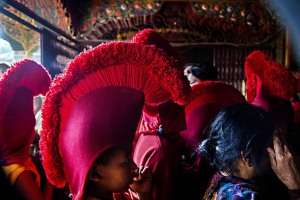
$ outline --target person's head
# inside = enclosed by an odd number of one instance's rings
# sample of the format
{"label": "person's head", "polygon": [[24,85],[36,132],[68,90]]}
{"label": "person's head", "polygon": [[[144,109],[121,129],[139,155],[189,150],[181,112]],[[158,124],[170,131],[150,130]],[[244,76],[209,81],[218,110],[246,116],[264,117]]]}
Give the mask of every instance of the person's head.
{"label": "person's head", "polygon": [[[147,107],[147,112],[143,112],[143,116],[139,127],[137,131],[137,139],[140,134],[147,133],[154,133],[165,134],[177,132],[186,129],[186,124],[185,117],[184,106],[180,105],[172,100],[163,103],[158,106],[151,107]],[[147,28],[149,29],[143,29],[133,36],[132,42],[142,44],[149,45],[153,45],[161,49],[171,57],[175,58],[176,62],[177,63],[173,63],[174,68],[181,70],[182,68],[181,59],[176,49],[164,38],[159,34],[156,30]],[[177,84],[178,88],[178,92],[181,93],[181,98],[185,99],[189,99],[191,90],[188,82],[185,77],[181,74],[180,78],[176,80],[178,80],[181,85]]]}
{"label": "person's head", "polygon": [[273,116],[276,121],[277,125],[276,126],[281,128],[288,131],[290,125],[293,120],[293,114],[291,105],[290,100],[296,93],[297,87],[296,89],[297,80],[291,72],[279,63],[272,59],[272,57],[260,51],[252,51],[247,57],[245,63],[246,87],[247,102],[257,106],[261,106],[262,107]]}
{"label": "person's head", "polygon": [[[125,164],[130,152],[130,148],[123,149],[123,145],[132,143],[141,115],[144,105],[157,106],[171,99],[177,102],[186,102],[179,94],[176,83],[182,84],[179,77],[182,76],[181,70],[177,69],[171,64],[176,61],[160,49],[153,46],[126,42],[112,42],[103,44],[80,54],[71,62],[67,65],[63,73],[55,78],[43,104],[42,111],[43,121],[40,142],[40,151],[43,157],[43,164],[47,177],[51,183],[58,187],[64,187],[67,183],[74,200],[81,200],[87,195],[100,199],[102,195],[111,196],[115,193],[126,190],[132,182],[135,165],[133,163]],[[102,181],[110,179],[112,185],[110,187]],[[95,178],[95,172],[101,174],[102,178]],[[123,163],[125,168],[117,165]],[[111,177],[104,180],[104,176]],[[110,149],[115,149],[109,154]],[[102,160],[102,156],[108,158]],[[123,170],[124,174],[120,175]]]}
{"label": "person's head", "polygon": [[33,107],[33,98],[40,94],[45,95],[49,88],[51,82],[51,78],[47,70],[42,66],[32,60],[24,59],[24,60],[14,63],[1,80],[0,78],[0,156],[2,165],[8,165],[18,163],[18,164],[23,163],[27,160],[30,152],[30,146],[34,139],[34,133],[35,119]]}
{"label": "person's head", "polygon": [[43,96],[39,95],[40,96],[36,96],[34,99],[34,113],[36,114],[42,107],[42,105],[44,98]]}
{"label": "person's head", "polygon": [[132,146],[130,142],[129,144],[125,144],[118,147],[111,148],[107,150],[98,157],[91,167],[89,171],[87,183],[87,195],[94,196],[109,197],[111,193],[118,192],[125,192],[128,190],[128,186],[133,183],[133,178],[135,177],[137,168],[136,164],[132,161]]}
{"label": "person's head", "polygon": [[212,165],[219,171],[231,175],[239,176],[245,179],[252,179],[270,171],[269,159],[266,148],[272,146],[272,137],[275,126],[273,118],[262,108],[249,104],[245,103],[243,104],[236,104],[223,109],[216,117],[209,128],[209,135],[207,139],[202,142],[198,148],[198,152],[205,156]]}
{"label": "person's head", "polygon": [[217,80],[218,78],[218,71],[216,67],[209,63],[203,62],[201,63],[186,63],[184,69],[184,74],[187,78],[189,81],[191,86],[197,83],[202,81],[213,80]]}
{"label": "person's head", "polygon": [[5,63],[0,63],[0,79],[2,77],[4,73],[9,67],[9,65]]}

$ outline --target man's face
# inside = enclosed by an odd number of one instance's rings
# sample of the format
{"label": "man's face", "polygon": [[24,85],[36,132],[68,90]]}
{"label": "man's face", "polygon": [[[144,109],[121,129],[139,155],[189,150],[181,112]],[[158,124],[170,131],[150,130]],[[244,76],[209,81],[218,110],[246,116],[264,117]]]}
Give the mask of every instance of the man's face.
{"label": "man's face", "polygon": [[190,73],[191,66],[188,66],[184,68],[184,74],[187,78]]}
{"label": "man's face", "polygon": [[184,73],[184,74],[187,78],[190,84],[190,86],[192,86],[197,83],[201,81],[201,80],[196,77],[192,74],[190,70],[191,70],[192,66],[187,66],[186,68],[185,66]]}

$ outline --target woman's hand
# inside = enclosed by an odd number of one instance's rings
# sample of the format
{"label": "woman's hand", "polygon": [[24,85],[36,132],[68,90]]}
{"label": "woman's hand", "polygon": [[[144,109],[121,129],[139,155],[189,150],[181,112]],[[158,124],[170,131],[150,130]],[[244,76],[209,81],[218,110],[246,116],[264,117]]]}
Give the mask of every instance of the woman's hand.
{"label": "woman's hand", "polygon": [[291,151],[288,146],[285,134],[280,130],[275,130],[273,136],[273,141],[274,149],[270,148],[267,149],[269,154],[272,169],[280,180],[286,185],[289,190],[291,190],[300,189],[300,158]]}

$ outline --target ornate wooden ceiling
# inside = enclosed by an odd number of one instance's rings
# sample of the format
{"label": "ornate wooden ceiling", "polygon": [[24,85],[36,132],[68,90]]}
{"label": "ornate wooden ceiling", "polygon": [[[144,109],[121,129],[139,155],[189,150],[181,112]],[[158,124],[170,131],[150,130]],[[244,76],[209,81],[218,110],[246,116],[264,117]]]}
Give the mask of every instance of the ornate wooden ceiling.
{"label": "ornate wooden ceiling", "polygon": [[254,44],[268,45],[275,41],[277,33],[281,33],[282,23],[280,23],[272,10],[268,9],[264,0],[210,0],[180,1],[176,0],[172,1],[138,0],[67,0],[16,0],[40,16],[44,19],[79,41],[88,42],[94,42],[114,40],[126,40],[131,39],[132,35],[141,29],[150,27],[155,29],[171,42],[179,44],[217,43],[245,45]]}
{"label": "ornate wooden ceiling", "polygon": [[72,28],[77,39],[90,41],[101,40],[125,40],[131,38],[137,31],[146,27],[155,28],[167,38],[170,42],[179,43],[217,43],[252,44],[265,44],[274,40],[275,35],[280,31],[277,19],[261,0],[224,0],[220,1],[210,0],[197,1],[193,2],[187,1],[164,1],[142,0],[137,1],[111,0],[106,0],[102,1],[98,0],[83,1],[77,0],[61,0],[68,13],[72,20]]}

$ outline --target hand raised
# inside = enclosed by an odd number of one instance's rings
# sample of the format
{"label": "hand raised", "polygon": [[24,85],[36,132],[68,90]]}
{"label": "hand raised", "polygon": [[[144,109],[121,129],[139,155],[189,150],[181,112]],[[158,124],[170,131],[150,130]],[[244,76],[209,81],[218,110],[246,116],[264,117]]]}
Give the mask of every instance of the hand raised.
{"label": "hand raised", "polygon": [[286,137],[282,131],[280,130],[275,130],[273,136],[274,149],[270,148],[267,149],[269,154],[272,169],[280,180],[287,186],[287,188],[291,190],[300,189],[300,158],[289,149],[287,142]]}

